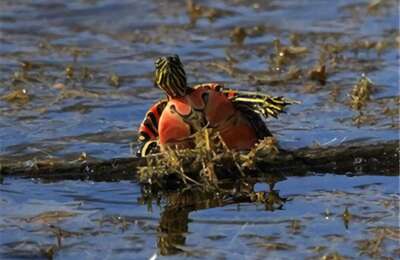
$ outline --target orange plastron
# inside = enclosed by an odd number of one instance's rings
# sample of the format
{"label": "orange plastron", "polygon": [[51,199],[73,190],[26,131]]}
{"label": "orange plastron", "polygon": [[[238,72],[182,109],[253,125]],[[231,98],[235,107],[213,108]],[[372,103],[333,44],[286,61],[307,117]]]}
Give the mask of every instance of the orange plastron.
{"label": "orange plastron", "polygon": [[243,150],[250,149],[258,140],[256,131],[248,120],[233,104],[229,99],[229,94],[223,93],[219,91],[220,86],[216,84],[202,84],[191,90],[191,92],[184,97],[175,98],[171,98],[166,105],[160,117],[158,126],[159,140],[162,150],[167,146],[172,146],[179,149],[186,148],[193,148],[194,146],[192,135],[203,127],[213,128],[217,130],[228,147],[234,150]]}

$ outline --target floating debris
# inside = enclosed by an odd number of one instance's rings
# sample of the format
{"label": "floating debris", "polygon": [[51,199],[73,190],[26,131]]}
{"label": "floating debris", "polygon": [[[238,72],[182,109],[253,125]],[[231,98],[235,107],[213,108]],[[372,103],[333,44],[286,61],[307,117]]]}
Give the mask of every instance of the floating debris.
{"label": "floating debris", "polygon": [[66,238],[73,237],[78,237],[83,235],[83,233],[79,232],[71,232],[56,226],[52,224],[50,224],[49,227],[50,231],[53,233],[57,240],[57,246],[59,249],[62,245],[62,241]]}
{"label": "floating debris", "polygon": [[383,1],[381,0],[372,0],[368,5],[368,11],[370,12],[374,12],[379,8]]}
{"label": "floating debris", "polygon": [[62,221],[68,218],[73,217],[78,215],[79,214],[75,212],[65,211],[47,211],[35,216],[25,219],[26,221],[30,223],[43,224],[47,224],[49,223]]}
{"label": "floating debris", "polygon": [[187,13],[190,20],[190,24],[194,25],[195,23],[196,25],[197,20],[201,18],[206,18],[211,22],[216,20],[224,15],[230,14],[232,13],[224,10],[209,7],[195,3],[195,1],[191,0],[187,0],[186,3],[187,9]]}
{"label": "floating debris", "polygon": [[279,39],[275,39],[273,42],[275,49],[275,53],[279,55],[280,56],[289,56],[293,57],[299,55],[304,54],[308,52],[308,48],[307,47],[293,46],[286,46],[282,45]]}
{"label": "floating debris", "polygon": [[286,243],[279,242],[261,243],[256,243],[256,245],[261,248],[263,248],[269,251],[292,251],[296,249],[296,247],[297,246]]}
{"label": "floating debris", "polygon": [[20,63],[21,69],[26,71],[34,69],[41,67],[40,66],[36,64],[31,63],[33,62],[25,61],[21,61]]}
{"label": "floating debris", "polygon": [[54,255],[56,254],[59,249],[58,246],[54,245],[49,245],[51,246],[42,246],[40,249],[41,254],[47,258],[48,259],[54,259]]}
{"label": "floating debris", "polygon": [[[398,8],[398,2],[396,1],[378,0],[371,0],[367,8],[368,13],[372,15],[382,15],[386,12],[383,12],[385,9],[388,10],[395,8]],[[396,4],[397,2],[397,6]]]}
{"label": "floating debris", "polygon": [[353,88],[350,95],[350,103],[351,107],[355,110],[360,111],[364,108],[368,101],[370,101],[371,95],[374,85],[372,81],[364,74],[362,74],[361,78]]}
{"label": "floating debris", "polygon": [[293,34],[290,34],[289,38],[292,45],[295,46],[299,46],[300,37],[299,34],[295,33],[291,33]]}
{"label": "floating debris", "polygon": [[188,0],[187,3],[187,12],[189,17],[192,24],[195,24],[197,20],[197,19],[201,17],[203,13],[203,9],[200,5],[196,4],[193,0]]}
{"label": "floating debris", "polygon": [[321,85],[325,85],[327,77],[326,70],[326,69],[325,65],[318,65],[309,71],[309,78],[312,80],[318,81]]}
{"label": "floating debris", "polygon": [[333,102],[338,102],[338,99],[341,93],[341,88],[339,86],[335,85],[331,90],[329,94],[330,96],[330,100]]}
{"label": "floating debris", "polygon": [[282,45],[280,40],[276,38],[273,42],[274,48],[274,53],[270,55],[270,63],[274,66],[276,71],[281,71],[281,67],[284,65],[288,64],[292,61],[299,57],[301,57],[308,53],[308,49],[307,47],[295,46],[286,46]]}
{"label": "floating debris", "polygon": [[353,119],[354,124],[359,127],[363,124],[368,124],[372,125],[377,123],[377,116],[374,114],[368,114],[364,112],[365,108],[367,104],[371,99],[371,95],[374,90],[374,85],[372,81],[367,77],[363,73],[361,78],[353,88],[350,95],[350,105],[352,109],[357,111],[358,113]]}
{"label": "floating debris", "polygon": [[21,83],[25,83],[27,81],[26,79],[26,75],[25,71],[17,71],[13,73],[11,80],[13,84]]}
{"label": "floating debris", "polygon": [[65,69],[65,75],[68,80],[69,80],[73,79],[74,75],[74,68],[70,65],[68,65]]}
{"label": "floating debris", "polygon": [[308,49],[307,47],[295,46],[289,46],[287,47],[286,47],[282,50],[285,55],[294,57],[297,56],[302,55],[308,53]]}
{"label": "floating debris", "polygon": [[399,50],[400,48],[400,35],[398,35],[397,37],[396,35],[396,39],[395,42],[396,40],[396,45]]}
{"label": "floating debris", "polygon": [[252,74],[248,75],[248,79],[250,80],[252,84],[259,85],[282,85],[288,83],[289,81],[298,80],[302,78],[303,76],[303,70],[295,66],[290,66],[287,72],[281,71],[281,67],[276,67],[275,66],[274,71],[268,71],[266,74],[265,72],[261,74]]}
{"label": "floating debris", "polygon": [[392,123],[391,127],[394,128],[399,127],[398,121],[396,124],[396,119],[399,119],[399,109],[398,107],[392,108],[388,107],[390,106],[385,106],[382,112],[383,114],[384,115],[391,118]]}
{"label": "floating debris", "polygon": [[305,85],[304,86],[304,93],[316,93],[322,89],[321,85],[316,83],[309,83]]}
{"label": "floating debris", "polygon": [[371,257],[378,258],[376,257],[382,256],[383,242],[385,238],[385,234],[381,229],[380,231],[375,233],[375,237],[371,239],[369,239],[361,240],[357,241],[359,252],[360,250],[361,255],[367,255]]}
{"label": "floating debris", "polygon": [[344,256],[337,252],[334,252],[327,254],[321,257],[320,259],[323,260],[342,260],[349,259],[349,258]]}
{"label": "floating debris", "polygon": [[71,47],[73,48],[67,48],[66,51],[68,53],[73,57],[74,62],[77,62],[78,58],[80,57],[89,55],[89,52],[76,47]]}
{"label": "floating debris", "polygon": [[375,47],[375,49],[376,51],[379,56],[382,55],[383,52],[389,47],[389,43],[387,41],[383,40],[376,42]]}
{"label": "floating debris", "polygon": [[264,25],[257,25],[252,27],[247,30],[246,31],[247,36],[254,37],[258,37],[264,35],[266,31],[266,29]]}
{"label": "floating debris", "polygon": [[116,74],[114,73],[110,75],[108,79],[109,84],[114,87],[119,87],[121,83],[121,78]]}
{"label": "floating debris", "polygon": [[345,44],[338,42],[334,42],[336,43],[327,43],[322,45],[322,49],[321,53],[324,54],[329,54],[330,56],[334,56],[342,52],[348,48],[349,47]]}
{"label": "floating debris", "polygon": [[236,43],[240,45],[241,45],[245,42],[244,41],[247,36],[247,34],[246,30],[242,27],[238,26],[233,29],[230,35],[231,41]]}
{"label": "floating debris", "polygon": [[84,80],[93,80],[94,78],[94,76],[92,72],[89,68],[85,67],[81,70],[81,79]]}
{"label": "floating debris", "polygon": [[18,90],[15,90],[1,97],[1,99],[2,99],[8,102],[12,103],[25,104],[29,102],[30,101],[30,97],[26,89],[22,89]]}
{"label": "floating debris", "polygon": [[60,90],[65,89],[65,84],[59,82],[52,85],[54,86],[51,86],[55,89],[56,89]]}
{"label": "floating debris", "polygon": [[302,69],[299,68],[295,66],[291,66],[286,74],[284,78],[286,82],[287,81],[296,80],[302,78],[303,73]]}
{"label": "floating debris", "polygon": [[287,199],[280,196],[278,191],[274,190],[270,190],[272,191],[266,193],[266,195],[264,195],[265,201],[265,210],[269,211],[280,210],[282,209],[284,204],[286,203]]}
{"label": "floating debris", "polygon": [[351,220],[352,216],[349,211],[348,208],[349,207],[346,207],[342,215],[342,218],[346,229],[348,229],[350,220]]}
{"label": "floating debris", "polygon": [[287,227],[289,232],[296,235],[300,234],[301,232],[304,228],[304,226],[302,225],[300,220],[296,219],[294,219],[294,221],[293,219],[288,227]]}
{"label": "floating debris", "polygon": [[220,70],[226,73],[231,76],[233,76],[237,75],[238,71],[238,69],[233,66],[235,65],[231,62],[217,62],[219,61],[210,63],[211,66],[215,67]]}

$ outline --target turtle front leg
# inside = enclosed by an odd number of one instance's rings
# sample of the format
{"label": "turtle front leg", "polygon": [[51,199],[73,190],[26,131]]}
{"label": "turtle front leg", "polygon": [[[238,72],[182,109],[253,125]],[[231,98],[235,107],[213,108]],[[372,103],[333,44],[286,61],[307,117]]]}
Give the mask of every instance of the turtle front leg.
{"label": "turtle front leg", "polygon": [[232,102],[238,104],[247,106],[256,112],[267,118],[270,116],[277,118],[280,113],[285,113],[284,109],[289,105],[294,104],[298,104],[301,102],[294,100],[289,99],[281,96],[275,97],[268,95],[256,92],[237,91],[229,90],[225,90],[222,92],[229,96]]}
{"label": "turtle front leg", "polygon": [[150,154],[160,153],[160,148],[158,140],[150,140],[141,144],[141,145],[136,154],[137,157],[144,157]]}

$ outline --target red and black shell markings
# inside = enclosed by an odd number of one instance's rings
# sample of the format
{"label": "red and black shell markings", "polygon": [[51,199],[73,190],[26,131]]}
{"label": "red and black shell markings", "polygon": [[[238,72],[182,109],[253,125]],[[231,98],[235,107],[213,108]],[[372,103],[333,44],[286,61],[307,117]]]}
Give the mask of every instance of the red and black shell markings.
{"label": "red and black shell markings", "polygon": [[152,106],[146,114],[145,118],[144,119],[139,127],[139,135],[138,140],[142,142],[144,142],[150,140],[154,140],[158,138],[158,126],[161,115],[166,106],[168,101],[165,99],[163,99]]}
{"label": "red and black shell markings", "polygon": [[170,106],[169,106],[171,113],[175,113],[179,115],[184,124],[188,125],[190,129],[190,134],[193,134],[206,126],[207,126],[207,121],[204,115],[204,109],[206,105],[202,104],[200,108],[196,108],[186,103],[182,103],[177,100],[172,100]]}

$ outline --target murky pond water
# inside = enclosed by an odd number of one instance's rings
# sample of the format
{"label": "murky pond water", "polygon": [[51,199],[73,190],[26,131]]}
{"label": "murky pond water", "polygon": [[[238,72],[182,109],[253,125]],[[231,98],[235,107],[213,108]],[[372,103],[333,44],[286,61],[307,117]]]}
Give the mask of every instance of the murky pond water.
{"label": "murky pond water", "polygon": [[[73,1],[16,1],[2,0],[0,7],[0,163],[45,158],[77,158],[83,151],[92,157],[106,158],[131,156],[130,142],[135,149],[136,129],[148,107],[163,95],[152,83],[153,62],[156,57],[172,53],[179,54],[186,68],[190,84],[217,81],[229,87],[286,96],[302,101],[301,105],[292,106],[279,120],[268,120],[268,125],[284,148],[398,139],[399,113],[399,82],[398,71],[400,36],[398,29],[398,1],[346,1],[258,1],[254,0],[188,1],[81,0]],[[152,211],[137,201],[143,194],[136,182],[103,183],[73,182],[42,183],[28,180],[7,179],[1,187],[0,250],[4,257],[44,257],[53,253],[58,257],[99,258],[123,258],[135,252],[139,258],[147,258],[159,253],[220,258],[242,258],[246,255],[253,259],[262,259],[267,256],[281,258],[308,257],[339,253],[348,256],[375,256],[381,254],[395,258],[399,256],[398,243],[398,177],[353,177],[327,176],[292,178],[278,184],[281,196],[291,198],[280,210],[266,211],[264,206],[252,203],[219,205],[205,199],[203,206],[185,205],[177,208],[171,201],[179,200],[179,194],[162,195],[160,206],[151,201]],[[358,96],[355,86],[363,73],[374,83],[364,96]],[[342,216],[346,207],[353,216],[346,230]],[[364,102],[355,103],[355,95]],[[177,221],[170,218],[175,215],[180,216]],[[322,64],[327,73],[321,73]],[[370,251],[376,247],[379,252]]]}

